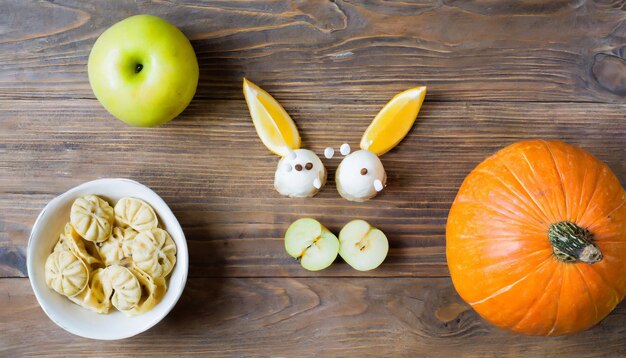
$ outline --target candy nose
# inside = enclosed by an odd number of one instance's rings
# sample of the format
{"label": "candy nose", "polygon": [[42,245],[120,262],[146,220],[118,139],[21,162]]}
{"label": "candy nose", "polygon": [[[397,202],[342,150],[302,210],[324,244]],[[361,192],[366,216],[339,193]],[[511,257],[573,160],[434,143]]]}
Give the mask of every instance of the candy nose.
{"label": "candy nose", "polygon": [[313,186],[317,189],[320,189],[321,187],[321,182],[319,178],[315,178],[313,182]]}
{"label": "candy nose", "polygon": [[382,182],[378,179],[376,179],[373,184],[376,191],[379,192],[383,190],[383,186]]}

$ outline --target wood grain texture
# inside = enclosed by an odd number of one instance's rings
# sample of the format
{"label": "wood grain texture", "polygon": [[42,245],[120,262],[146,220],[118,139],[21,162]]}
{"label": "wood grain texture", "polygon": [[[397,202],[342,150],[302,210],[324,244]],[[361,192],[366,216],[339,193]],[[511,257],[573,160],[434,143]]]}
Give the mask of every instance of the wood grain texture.
{"label": "wood grain texture", "polygon": [[[606,162],[623,182],[626,178],[624,151],[626,105],[610,104],[538,103],[426,102],[416,125],[401,144],[381,158],[389,176],[388,186],[378,197],[365,203],[348,202],[339,196],[334,185],[334,172],[341,158],[326,160],[330,181],[314,199],[292,199],[280,196],[273,188],[273,176],[278,159],[260,143],[243,100],[195,100],[180,119],[158,128],[144,129],[130,127],[112,118],[93,100],[0,100],[0,107],[5,108],[0,126],[0,224],[0,275],[5,276],[24,276],[27,238],[35,218],[50,199],[75,185],[100,177],[129,177],[150,186],[169,204],[183,226],[190,248],[190,275],[194,277],[219,276],[448,276],[445,258],[445,226],[448,210],[464,177],[482,160],[499,149],[518,140],[533,138],[556,138],[581,146]],[[282,237],[290,222],[304,216],[314,216],[336,233],[350,220],[361,217],[382,229],[390,239],[390,253],[383,266],[373,272],[359,273],[340,261],[327,270],[316,273],[307,272],[284,252]],[[384,103],[377,101],[337,101],[332,104],[279,98],[298,124],[305,146],[322,155],[323,148],[347,142],[356,147],[362,132]]]}
{"label": "wood grain texture", "polygon": [[528,0],[513,2],[487,0],[353,1],[349,0],[265,1],[77,1],[73,0],[41,1],[4,0],[0,5],[0,97],[11,98],[40,97],[93,98],[86,76],[86,61],[91,47],[100,33],[117,21],[137,13],[149,13],[161,16],[178,26],[190,37],[199,59],[201,74],[198,97],[240,99],[239,82],[244,75],[263,83],[267,89],[282,97],[331,101],[336,98],[384,100],[389,93],[419,84],[429,85],[429,100],[447,101],[470,100],[623,102],[626,97],[626,21],[624,0],[593,1],[575,0],[536,1]]}
{"label": "wood grain texture", "polygon": [[132,338],[120,341],[106,342],[81,339],[64,331],[47,318],[37,303],[26,279],[0,279],[0,356],[38,356],[43,351],[64,357],[85,356],[159,356],[165,354],[180,356],[234,356],[257,357],[279,356],[370,357],[477,357],[616,357],[626,355],[623,338],[626,333],[626,305],[622,304],[608,317],[592,329],[572,337],[542,338],[514,335],[487,324],[456,295],[449,280],[445,278],[222,278],[209,279],[197,278],[189,281],[181,299],[169,316],[151,330]]}
{"label": "wood grain texture", "polygon": [[[292,356],[521,357],[525,356],[598,357],[626,356],[626,306],[622,304],[595,328],[574,336],[544,339],[511,335],[484,322],[454,292],[445,262],[444,237],[448,209],[464,176],[489,154],[518,140],[533,138],[560,139],[583,147],[607,163],[626,185],[626,2],[622,0],[530,0],[304,1],[278,0],[240,1],[226,0],[134,1],[64,0],[42,1],[0,0],[0,356],[187,356]],[[170,205],[186,233],[190,251],[190,279],[179,304],[158,326],[134,338],[111,343],[77,338],[54,325],[41,310],[26,279],[26,243],[35,218],[49,200],[73,186],[100,177],[128,177],[150,186]],[[405,140],[382,158],[390,184],[376,199],[361,204],[344,201],[334,188],[334,172],[341,158],[324,161],[330,173],[328,185],[314,199],[287,199],[273,191],[273,175],[278,159],[263,147],[254,130],[240,89],[243,75],[267,89],[283,104],[298,124],[305,147],[321,153],[325,147],[349,143],[356,147],[360,136],[382,105],[397,92],[422,83],[430,88],[419,120]],[[112,118],[94,98],[87,81],[87,57],[96,38],[113,23],[139,13],[155,14],[172,22],[190,37],[200,64],[200,86],[192,104],[175,122],[153,129],[132,128]],[[364,218],[387,233],[391,248],[386,262],[376,271],[361,274],[340,261],[318,274],[305,271],[284,252],[282,237],[290,222],[304,216],[314,216],[335,232],[351,219]]]}

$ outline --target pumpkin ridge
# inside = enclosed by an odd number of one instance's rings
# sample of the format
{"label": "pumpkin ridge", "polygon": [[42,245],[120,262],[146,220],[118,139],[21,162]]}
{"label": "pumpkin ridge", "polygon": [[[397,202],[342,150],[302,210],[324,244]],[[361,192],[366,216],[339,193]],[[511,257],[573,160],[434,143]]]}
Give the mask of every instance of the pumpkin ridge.
{"label": "pumpkin ridge", "polygon": [[575,221],[576,223],[580,222],[584,214],[589,206],[597,188],[600,175],[597,173],[597,169],[592,172],[596,173],[593,178],[592,185],[593,190],[591,194],[588,198],[583,210],[583,201],[585,198],[583,195],[584,189],[587,185],[587,179],[589,171],[589,167],[587,165],[581,186],[580,199],[579,203],[578,210]]}
{"label": "pumpkin ridge", "polygon": [[509,210],[501,206],[499,207],[495,205],[487,205],[482,202],[473,202],[472,204],[484,209],[484,210],[493,212],[504,218],[515,222],[530,229],[530,230],[535,232],[523,232],[523,234],[538,234],[540,235],[544,233],[545,229],[539,222],[535,222],[528,220],[524,220],[523,215],[515,216],[515,214]]}
{"label": "pumpkin ridge", "polygon": [[550,155],[553,165],[555,173],[558,178],[565,208],[565,214],[560,216],[564,220],[569,220],[569,212],[567,204],[567,198],[562,176],[561,177],[561,172],[558,167],[554,154],[547,141],[543,140],[541,142],[544,144]]}
{"label": "pumpkin ridge", "polygon": [[[561,221],[558,219],[559,217],[563,218],[562,214],[559,207],[558,202],[555,208],[554,202],[550,200],[546,200],[546,204],[542,206],[549,206],[545,209],[552,215],[553,222]],[[536,179],[542,176],[538,175],[533,165],[526,155],[526,153],[522,152],[521,155],[525,162],[527,163],[528,167],[533,175],[534,183],[540,183],[540,181]],[[530,194],[535,200],[535,196],[529,192],[529,196]],[[529,189],[524,189],[527,190]]]}
{"label": "pumpkin ridge", "polygon": [[[589,172],[589,170],[588,166],[585,166],[585,170],[582,181],[580,183],[580,190],[577,194],[579,198],[576,214],[576,216],[573,221],[574,222],[579,222],[581,216],[584,211],[582,210],[584,197],[583,194],[585,190],[585,185],[587,181],[587,177]],[[585,206],[587,207],[589,205],[588,202]]]}
{"label": "pumpkin ridge", "polygon": [[549,217],[539,204],[536,199],[530,192],[514,171],[500,158],[497,159],[502,163],[502,164],[512,175],[515,179],[520,185],[523,188],[527,195],[547,220],[545,221],[547,222],[551,222],[555,221],[554,219]]}
{"label": "pumpkin ridge", "polygon": [[587,283],[583,273],[581,272],[579,267],[577,266],[579,265],[574,265],[574,267],[578,273],[580,278],[580,279],[585,287],[585,290],[589,299],[589,301],[593,304],[595,312],[595,316],[594,320],[597,321],[599,317],[597,304],[593,298],[591,291]]}
{"label": "pumpkin ridge", "polygon": [[555,274],[557,270],[559,271],[559,275],[557,276],[561,279],[559,290],[556,307],[557,311],[555,315],[554,323],[553,323],[552,327],[548,333],[547,332],[547,336],[551,336],[554,331],[556,330],[558,322],[559,322],[559,313],[560,303],[563,287],[563,265],[557,265],[558,268],[555,270]]}
{"label": "pumpkin ridge", "polygon": [[[542,299],[549,291],[550,290],[544,289],[543,291],[529,307],[528,307],[526,312],[516,324],[511,326],[511,327],[515,329],[517,327],[527,318],[532,311],[532,310]],[[556,275],[557,269],[555,269],[552,273],[551,277],[550,278],[547,282],[545,286],[546,288],[550,286],[550,284]]]}
{"label": "pumpkin ridge", "polygon": [[[507,267],[512,264],[517,264],[524,261],[529,259],[533,259],[535,255],[539,256],[539,253],[545,253],[547,257],[552,255],[552,249],[549,242],[544,247],[540,248],[528,249],[528,254],[520,258],[516,258],[515,260],[511,260],[507,261],[503,260],[496,262],[494,262],[489,265],[484,267],[491,269],[497,268],[502,265],[507,265]],[[466,240],[462,243],[458,243],[458,247],[465,249],[474,247],[478,243],[482,244],[485,242],[493,244],[495,246],[501,243],[514,243],[519,244],[529,239],[513,240],[515,239],[493,240],[484,238],[481,240],[473,240],[475,241]],[[543,245],[542,241],[537,240],[537,242]]]}
{"label": "pumpkin ridge", "polygon": [[[626,244],[626,240],[612,241],[602,240],[598,240],[600,241],[595,241],[599,244],[606,245],[604,244],[615,245],[619,245]],[[610,255],[606,255],[604,256],[615,258],[614,256]],[[611,235],[610,238],[612,238],[616,235]]]}
{"label": "pumpkin ridge", "polygon": [[[626,240],[622,241],[600,241],[599,243],[603,245],[606,245],[617,246],[626,244]],[[606,257],[613,259],[619,260],[620,259],[612,255],[603,255]]]}
{"label": "pumpkin ridge", "polygon": [[[521,259],[517,259],[513,262],[518,263],[526,259],[533,259],[530,255],[539,252],[547,251],[552,252],[552,248],[549,241],[542,238],[538,235],[533,236],[537,236],[534,240],[530,237],[534,235],[530,235],[522,238],[498,237],[493,239],[482,236],[483,237],[465,237],[464,240],[457,243],[458,247],[465,250],[474,248],[477,245],[492,245],[496,246],[500,244],[511,244],[515,243],[519,245],[524,245],[525,242],[531,241],[534,246],[542,246],[529,248],[527,250],[528,255]],[[501,264],[509,264],[514,261],[497,261],[486,267],[496,267]]]}
{"label": "pumpkin ridge", "polygon": [[[510,265],[520,263],[518,262],[526,261],[536,256],[540,256],[540,254],[546,254],[546,259],[551,259],[553,256],[551,248],[547,246],[547,248],[534,251],[526,255],[509,260],[504,260],[487,265],[483,266],[484,269],[491,270],[496,269],[501,266],[509,267]],[[539,265],[543,264],[543,260],[540,264]]]}
{"label": "pumpkin ridge", "polygon": [[[544,266],[549,263],[552,257],[548,257],[543,261],[537,265],[535,270],[530,272],[516,281],[502,288],[497,290],[486,297],[482,299],[476,301],[470,302],[466,302],[470,305],[473,306],[481,304],[502,294],[507,292],[518,284],[537,272],[537,268],[538,269]],[[532,255],[537,252],[530,254]],[[531,255],[526,256],[527,257]],[[502,263],[497,263],[500,264]]]}
{"label": "pumpkin ridge", "polygon": [[[602,172],[601,181],[597,184],[600,188],[605,189],[610,188],[611,185],[617,185],[617,190],[613,190],[609,191],[609,196],[600,195],[598,199],[594,199],[594,203],[588,207],[588,211],[584,212],[580,223],[585,223],[590,222],[594,223],[600,219],[606,218],[609,214],[613,214],[621,208],[626,200],[626,193],[618,180],[608,167],[604,167]],[[614,209],[608,210],[603,210],[609,206],[603,204],[607,202],[611,202],[622,201]],[[619,196],[615,194],[619,191]],[[590,224],[586,224],[586,226],[590,226]]]}
{"label": "pumpkin ridge", "polygon": [[[544,247],[531,247],[524,250],[523,256],[519,257],[511,258],[500,256],[483,256],[496,261],[484,266],[487,269],[492,270],[505,271],[512,265],[517,265],[528,260],[537,260],[535,267],[537,267],[543,263],[541,256],[545,255],[546,259],[553,256],[549,241],[546,245],[541,241],[537,240],[534,246],[546,246]],[[512,245],[524,245],[523,240],[498,240],[493,242],[489,241],[494,247],[498,247],[507,250],[507,244]],[[470,252],[477,242],[467,240],[464,242],[458,244],[459,248]],[[515,255],[519,255],[519,250],[515,250]],[[484,245],[484,241],[477,243]],[[504,266],[504,269],[499,267]]]}
{"label": "pumpkin ridge", "polygon": [[[494,179],[496,180],[514,196],[518,199],[526,203],[529,199],[534,202],[532,198],[525,197],[515,189],[509,186],[504,180],[494,173],[485,169],[481,169],[476,172],[480,172],[488,174]],[[528,206],[520,205],[514,205],[518,208],[522,210],[519,211],[524,211],[525,215],[532,216],[534,220],[537,220],[537,223],[541,225],[542,221],[547,223],[549,220],[543,211],[532,210],[532,208]],[[512,171],[508,168],[505,168],[510,172]],[[524,187],[524,189],[528,194],[528,192]]]}
{"label": "pumpkin ridge", "polygon": [[590,269],[600,278],[603,284],[607,287],[611,289],[611,290],[615,295],[616,300],[614,306],[613,304],[613,309],[623,298],[623,294],[619,294],[621,293],[614,287],[610,284],[609,284],[607,280],[601,273],[596,270],[594,266],[590,265]]}
{"label": "pumpkin ridge", "polygon": [[594,229],[595,229],[595,225],[600,221],[600,219],[606,218],[610,216],[617,211],[623,207],[626,203],[626,197],[623,202],[618,206],[605,215],[601,217],[595,219],[592,223],[588,225],[588,230],[591,231]]}
{"label": "pumpkin ridge", "polygon": [[[515,234],[509,235],[498,235],[497,234],[498,238],[492,238],[488,239],[486,238],[482,235],[475,235],[459,234],[455,237],[466,240],[473,239],[477,241],[489,240],[489,242],[511,241],[518,241],[515,239],[519,239],[519,235],[513,235]],[[474,239],[478,237],[480,239]],[[618,243],[622,243],[622,241],[621,241]],[[625,244],[626,242],[626,241],[623,241]]]}
{"label": "pumpkin ridge", "polygon": [[601,180],[605,172],[605,168],[603,168],[601,173],[597,175],[595,179],[594,188],[585,208],[585,209],[580,211],[579,214],[580,215],[578,219],[577,218],[577,223],[581,223],[585,221],[582,219],[584,219],[588,211],[591,204],[595,201],[594,199]]}

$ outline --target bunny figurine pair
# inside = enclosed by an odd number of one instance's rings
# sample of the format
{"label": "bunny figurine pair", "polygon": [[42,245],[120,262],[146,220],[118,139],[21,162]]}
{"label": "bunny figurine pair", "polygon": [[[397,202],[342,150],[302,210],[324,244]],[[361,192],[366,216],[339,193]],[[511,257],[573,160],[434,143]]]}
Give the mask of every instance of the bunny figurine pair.
{"label": "bunny figurine pair", "polygon": [[[335,177],[337,189],[340,195],[347,200],[361,202],[372,198],[385,187],[387,178],[385,170],[379,157],[394,147],[404,138],[411,128],[419,112],[426,93],[426,87],[416,87],[398,94],[384,106],[366,130],[360,142],[360,150],[350,153],[350,147],[347,143],[340,146],[340,153],[345,156],[337,169]],[[243,90],[257,134],[268,149],[281,157],[276,170],[274,185],[279,194],[291,197],[312,197],[324,186],[327,176],[327,171],[317,154],[310,150],[300,148],[301,142],[298,130],[291,118],[280,104],[268,93],[245,78]],[[327,159],[334,157],[334,150],[330,147],[325,149],[324,154]]]}

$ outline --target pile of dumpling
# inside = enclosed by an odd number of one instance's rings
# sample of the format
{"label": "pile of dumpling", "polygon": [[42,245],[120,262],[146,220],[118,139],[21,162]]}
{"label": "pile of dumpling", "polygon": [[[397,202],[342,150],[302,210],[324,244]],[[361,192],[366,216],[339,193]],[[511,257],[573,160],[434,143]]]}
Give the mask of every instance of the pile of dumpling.
{"label": "pile of dumpling", "polygon": [[152,207],[142,200],[129,197],[121,198],[112,209],[107,201],[95,195],[86,195],[75,200],[71,208],[70,219],[45,264],[45,279],[48,286],[77,304],[101,314],[108,313],[112,306],[129,316],[140,314],[153,308],[165,294],[167,288],[166,279],[171,272],[176,262],[176,246],[168,232],[160,228],[157,216]]}

